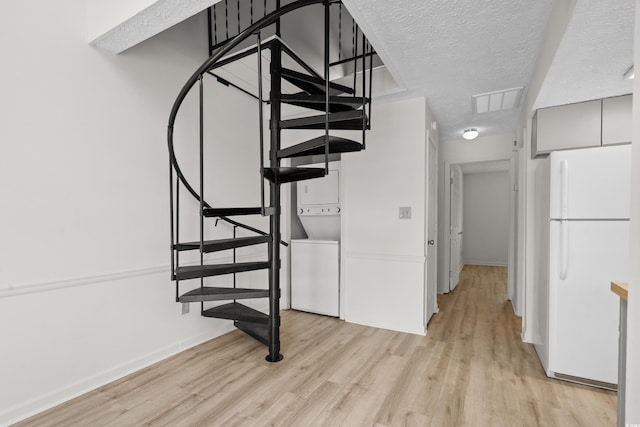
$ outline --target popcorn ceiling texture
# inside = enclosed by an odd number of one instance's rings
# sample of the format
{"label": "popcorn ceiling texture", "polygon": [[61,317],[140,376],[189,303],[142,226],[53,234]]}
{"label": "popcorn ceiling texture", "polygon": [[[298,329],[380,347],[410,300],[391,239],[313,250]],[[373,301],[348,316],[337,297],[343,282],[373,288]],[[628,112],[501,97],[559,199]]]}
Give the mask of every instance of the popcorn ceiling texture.
{"label": "popcorn ceiling texture", "polygon": [[[522,86],[528,85],[554,0],[342,0],[354,16],[399,85],[405,88],[404,97],[426,96],[439,128],[440,140],[460,139],[462,130],[469,127],[477,127],[483,136],[514,132],[520,109],[472,115],[471,95]],[[631,93],[631,83],[622,79],[622,75],[633,63],[633,32],[634,0],[578,0],[573,15],[534,105],[538,108]],[[111,52],[118,53],[201,11],[220,0],[160,0],[91,42]]]}
{"label": "popcorn ceiling texture", "polygon": [[623,79],[623,75],[633,63],[633,41],[635,4],[634,0],[579,0],[576,4],[574,12],[535,104],[535,108],[559,105],[632,93],[632,81]]}
{"label": "popcorn ceiling texture", "polygon": [[345,5],[356,18],[398,82],[409,90],[416,91],[425,95],[438,122],[441,140],[460,139],[462,129],[477,126],[483,135],[513,132],[519,111],[515,110],[477,115],[471,113],[471,95],[520,86],[527,86],[552,6],[552,0],[400,0],[391,2],[387,0],[344,0]]}
{"label": "popcorn ceiling texture", "polygon": [[117,54],[202,11],[221,0],[159,0],[109,31],[91,41],[90,44]]}

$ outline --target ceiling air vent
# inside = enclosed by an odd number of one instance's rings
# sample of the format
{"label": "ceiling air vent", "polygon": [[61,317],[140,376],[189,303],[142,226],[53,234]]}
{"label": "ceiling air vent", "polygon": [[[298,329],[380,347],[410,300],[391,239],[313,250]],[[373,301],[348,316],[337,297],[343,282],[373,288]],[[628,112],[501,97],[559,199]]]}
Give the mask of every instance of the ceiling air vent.
{"label": "ceiling air vent", "polygon": [[514,88],[497,91],[474,95],[472,95],[472,106],[473,114],[478,114],[501,111],[516,108],[519,106],[524,87],[518,87]]}

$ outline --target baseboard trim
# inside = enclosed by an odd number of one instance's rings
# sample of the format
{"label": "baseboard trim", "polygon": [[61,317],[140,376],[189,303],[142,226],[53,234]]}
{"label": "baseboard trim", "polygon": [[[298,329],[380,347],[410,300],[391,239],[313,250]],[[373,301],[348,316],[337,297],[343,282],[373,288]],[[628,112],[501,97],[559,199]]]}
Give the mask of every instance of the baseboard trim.
{"label": "baseboard trim", "polygon": [[496,262],[486,261],[480,261],[464,260],[463,263],[465,265],[470,265],[489,266],[504,267],[508,267],[507,263]]}
{"label": "baseboard trim", "polygon": [[534,344],[534,341],[532,336],[530,336],[526,330],[523,330],[521,333],[521,338],[524,343]]}
{"label": "baseboard trim", "polygon": [[148,354],[134,359],[74,383],[37,397],[15,406],[0,411],[0,426],[10,425],[30,417],[95,389],[124,377],[197,345],[225,334],[233,330],[233,326],[229,326],[226,331],[201,334],[179,341],[154,351]]}
{"label": "baseboard trim", "polygon": [[379,324],[375,322],[371,322],[355,321],[347,316],[345,319],[346,322],[360,325],[379,329],[383,329],[396,332],[400,332],[405,333],[422,336],[426,336],[426,329],[423,325],[413,328],[403,328],[405,327],[392,328],[387,325]]}

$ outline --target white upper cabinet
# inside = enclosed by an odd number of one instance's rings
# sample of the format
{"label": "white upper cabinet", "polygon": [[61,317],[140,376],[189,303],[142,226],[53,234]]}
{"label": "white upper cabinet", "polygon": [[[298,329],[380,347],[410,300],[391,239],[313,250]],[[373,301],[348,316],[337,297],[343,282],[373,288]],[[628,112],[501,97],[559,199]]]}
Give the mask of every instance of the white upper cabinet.
{"label": "white upper cabinet", "polygon": [[575,148],[581,148],[601,145],[601,100],[591,101],[546,108],[537,110],[535,121],[536,132],[532,141],[534,143],[533,152],[536,156],[550,153],[551,151]]}
{"label": "white upper cabinet", "polygon": [[532,157],[545,157],[552,151],[617,144],[631,143],[632,103],[632,95],[621,96],[571,104],[538,109],[533,119],[532,134]]}
{"label": "white upper cabinet", "polygon": [[631,143],[632,125],[632,95],[626,95],[623,96],[602,99],[602,145],[606,145],[627,143]]}

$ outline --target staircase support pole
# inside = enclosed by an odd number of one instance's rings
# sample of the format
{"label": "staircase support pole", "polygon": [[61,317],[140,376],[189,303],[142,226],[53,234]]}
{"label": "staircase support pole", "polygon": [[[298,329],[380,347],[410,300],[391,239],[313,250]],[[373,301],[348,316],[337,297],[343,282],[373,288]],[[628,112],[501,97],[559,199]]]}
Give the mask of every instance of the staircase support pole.
{"label": "staircase support pole", "polygon": [[[284,358],[280,353],[280,272],[280,249],[279,244],[281,239],[280,220],[281,209],[280,202],[280,182],[270,182],[270,207],[275,209],[275,214],[270,216],[270,230],[271,240],[269,244],[269,260],[270,264],[269,273],[269,353],[265,359],[270,362],[278,362]],[[281,118],[281,62],[282,56],[280,44],[274,44],[271,50],[270,70],[271,74],[270,96],[271,108],[270,150],[269,155],[270,167],[276,168],[280,166],[280,161],[277,156],[277,152],[280,148],[281,138],[280,122]]]}

